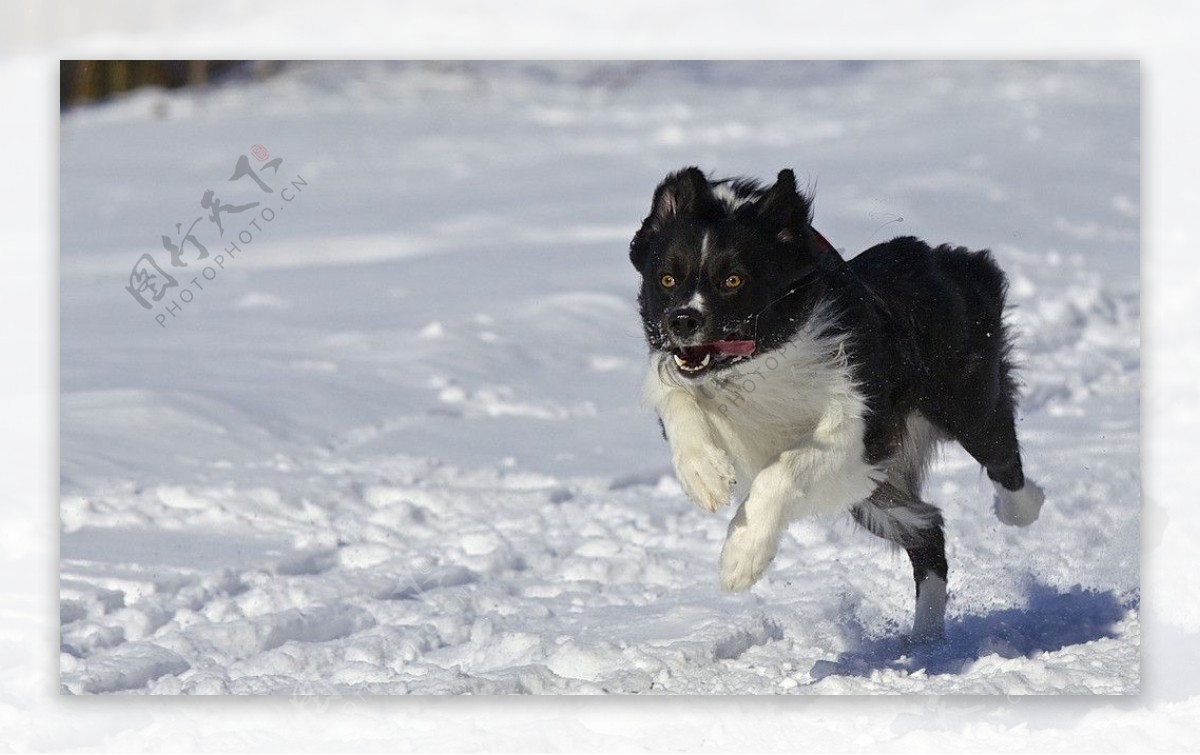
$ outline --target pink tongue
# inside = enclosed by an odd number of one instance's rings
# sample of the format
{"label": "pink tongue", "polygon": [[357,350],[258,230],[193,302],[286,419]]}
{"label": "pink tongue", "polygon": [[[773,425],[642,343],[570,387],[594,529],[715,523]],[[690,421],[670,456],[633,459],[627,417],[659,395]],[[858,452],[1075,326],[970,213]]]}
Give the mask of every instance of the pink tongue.
{"label": "pink tongue", "polygon": [[756,342],[752,340],[728,340],[714,342],[710,345],[716,352],[730,356],[750,356],[755,352],[756,346]]}

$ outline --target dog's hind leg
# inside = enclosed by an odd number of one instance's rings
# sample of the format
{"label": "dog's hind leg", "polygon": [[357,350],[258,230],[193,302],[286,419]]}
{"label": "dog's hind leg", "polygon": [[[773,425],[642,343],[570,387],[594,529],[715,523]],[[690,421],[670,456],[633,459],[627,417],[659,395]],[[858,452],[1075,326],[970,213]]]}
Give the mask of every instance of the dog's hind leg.
{"label": "dog's hind leg", "polygon": [[926,641],[943,638],[948,570],[948,565],[945,554],[944,534],[941,525],[925,530],[922,544],[906,548],[912,564],[916,590],[916,600],[913,629],[911,635],[913,641]]}
{"label": "dog's hind leg", "polygon": [[916,641],[936,639],[943,635],[948,567],[946,558],[942,516],[937,507],[920,499],[919,495],[928,466],[937,445],[945,436],[918,412],[912,412],[906,417],[904,428],[888,468],[888,480],[867,499],[856,505],[851,511],[855,521],[874,534],[905,549],[911,561],[916,589],[916,604],[912,637]]}
{"label": "dog's hind leg", "polygon": [[1045,496],[1041,488],[1025,477],[1015,425],[1018,390],[1012,362],[1008,352],[1011,337],[998,312],[981,311],[977,315],[977,329],[985,330],[985,336],[976,335],[975,354],[960,367],[954,379],[945,384],[941,390],[933,390],[922,401],[921,410],[939,429],[957,441],[984,468],[996,491],[994,509],[997,517],[1006,525],[1027,526],[1038,518]]}
{"label": "dog's hind leg", "polygon": [[983,466],[995,489],[994,510],[998,519],[1005,524],[1024,527],[1032,524],[1039,516],[1045,497],[1043,490],[1025,476],[1015,427],[1013,410],[1003,401],[990,415],[974,425],[959,429],[954,435],[963,448]]}
{"label": "dog's hind leg", "polygon": [[911,561],[916,589],[916,605],[911,639],[918,641],[934,640],[943,636],[948,564],[946,559],[942,515],[936,507],[913,496],[895,484],[889,482],[882,485],[866,500],[856,505],[851,512],[856,522],[877,536],[904,547]]}

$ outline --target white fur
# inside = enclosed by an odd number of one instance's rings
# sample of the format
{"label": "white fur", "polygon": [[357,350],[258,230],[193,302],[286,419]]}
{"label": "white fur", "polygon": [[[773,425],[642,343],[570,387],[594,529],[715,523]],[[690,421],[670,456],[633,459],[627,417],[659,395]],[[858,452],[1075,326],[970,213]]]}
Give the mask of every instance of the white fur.
{"label": "white fur", "polygon": [[939,442],[946,438],[920,412],[911,411],[906,419],[906,429],[896,454],[887,463],[887,481],[892,488],[883,487],[858,506],[857,515],[860,523],[874,534],[894,543],[904,543],[914,536],[940,524],[941,518],[937,507],[920,500],[920,491],[923,479]]}
{"label": "white fur", "polygon": [[1010,491],[993,481],[997,495],[994,500],[994,513],[1003,524],[1022,527],[1028,526],[1038,519],[1045,497],[1044,491],[1035,483],[1027,479],[1023,487],[1016,491]]}
{"label": "white fur", "polygon": [[686,303],[684,306],[692,308],[703,314],[706,310],[706,302],[702,294],[697,289]]}
{"label": "white fur", "polygon": [[946,439],[945,435],[931,423],[919,411],[913,410],[906,416],[906,426],[897,456],[890,465],[889,479],[902,490],[915,496],[919,494],[922,483],[939,444]]}
{"label": "white fur", "polygon": [[865,404],[850,375],[842,340],[817,337],[827,320],[821,310],[790,342],[774,351],[743,362],[711,378],[692,381],[677,374],[668,355],[654,355],[645,385],[646,398],[659,412],[672,451],[676,472],[686,493],[703,508],[712,511],[729,500],[733,475],[746,494],[730,526],[721,557],[721,584],[736,592],[751,587],[774,557],[781,534],[791,521],[803,515],[843,513],[872,493],[885,473],[865,462],[863,442]]}
{"label": "white fur", "polygon": [[[677,477],[686,494],[701,507],[711,512],[728,503],[734,481],[734,471],[725,452],[718,447],[704,413],[693,394],[682,390],[665,391],[654,403],[659,414],[672,451],[673,462]],[[651,373],[673,368],[665,362]]]}
{"label": "white fur", "polygon": [[946,582],[937,575],[928,572],[921,582],[918,594],[911,638],[915,641],[925,641],[942,638],[944,634],[944,622],[946,599]]}
{"label": "white fur", "polygon": [[732,211],[744,204],[754,199],[756,195],[740,196],[735,193],[729,184],[718,184],[712,187],[712,192],[715,198],[724,204],[728,211]]}
{"label": "white fur", "polygon": [[902,502],[894,506],[884,505],[873,497],[862,502],[858,508],[860,523],[869,531],[893,543],[903,543],[915,534],[924,532],[940,523],[940,513],[935,506],[921,502]]}

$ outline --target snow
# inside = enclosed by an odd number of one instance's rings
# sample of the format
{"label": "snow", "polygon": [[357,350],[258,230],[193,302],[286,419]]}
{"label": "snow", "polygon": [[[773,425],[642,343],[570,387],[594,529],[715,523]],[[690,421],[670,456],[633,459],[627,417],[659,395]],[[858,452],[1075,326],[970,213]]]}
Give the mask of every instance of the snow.
{"label": "snow", "polygon": [[[230,82],[201,93],[145,92],[64,115],[61,138],[61,687],[71,694],[465,693],[1128,694],[1139,692],[1139,159],[1139,71],[1136,63],[825,63],[693,64],[295,64],[271,80]],[[950,576],[945,643],[910,647],[902,639],[913,609],[907,558],[842,519],[794,524],[761,583],[743,596],[720,592],[716,564],[730,511],[706,514],[682,494],[653,416],[638,403],[645,357],[626,246],[664,173],[690,163],[718,173],[769,176],[788,166],[816,190],[816,227],[849,254],[900,233],[993,250],[1010,277],[1025,396],[1019,429],[1030,475],[1047,491],[1039,521],[1021,529],[997,521],[991,484],[957,447],[944,452],[926,487],[947,516]],[[169,264],[158,238],[200,214],[200,195],[214,187],[227,203],[260,200],[250,183],[225,184],[237,158],[258,143],[283,160],[279,180],[307,182],[235,255],[161,326],[123,288],[143,252]],[[217,255],[247,222],[228,214],[226,237],[203,237]]]}

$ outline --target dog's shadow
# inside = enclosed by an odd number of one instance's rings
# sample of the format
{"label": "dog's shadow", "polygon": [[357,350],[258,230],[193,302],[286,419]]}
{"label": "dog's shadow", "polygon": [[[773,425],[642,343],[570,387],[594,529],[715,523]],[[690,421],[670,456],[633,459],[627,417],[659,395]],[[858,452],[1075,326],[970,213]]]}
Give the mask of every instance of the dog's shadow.
{"label": "dog's shadow", "polygon": [[966,615],[946,622],[944,640],[914,645],[906,635],[863,640],[853,649],[843,653],[834,661],[818,661],[810,672],[814,683],[829,676],[869,676],[874,671],[890,669],[912,672],[924,670],[927,675],[961,673],[968,665],[988,655],[996,654],[1006,658],[1029,657],[1036,653],[1053,651],[1099,639],[1117,637],[1114,627],[1129,610],[1138,608],[1136,600],[1123,602],[1114,592],[1087,591],[1076,587],[1064,593],[1041,583],[1030,587],[1027,607],[1000,610],[983,615]]}

